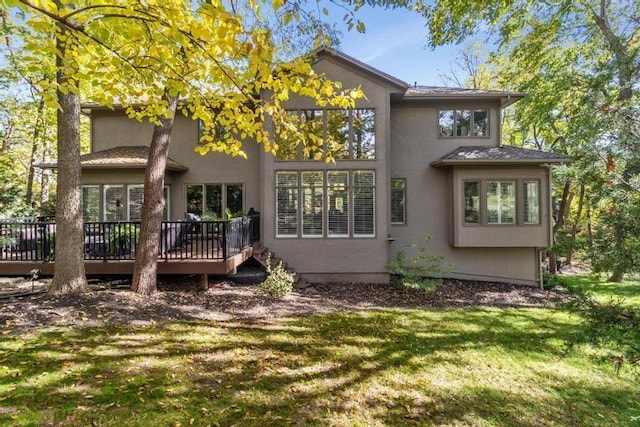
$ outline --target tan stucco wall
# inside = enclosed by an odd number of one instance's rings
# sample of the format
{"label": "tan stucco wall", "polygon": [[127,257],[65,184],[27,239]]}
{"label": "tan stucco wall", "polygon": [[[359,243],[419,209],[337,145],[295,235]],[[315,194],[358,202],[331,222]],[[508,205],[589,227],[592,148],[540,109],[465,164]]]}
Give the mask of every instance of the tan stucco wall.
{"label": "tan stucco wall", "polygon": [[[343,88],[361,87],[366,95],[366,99],[357,100],[356,108],[375,108],[376,160],[338,160],[333,164],[310,161],[276,161],[272,155],[263,155],[263,202],[262,207],[263,241],[266,246],[299,272],[314,280],[388,281],[388,277],[386,273],[389,229],[388,205],[389,201],[389,179],[390,101],[390,93],[398,88],[387,86],[369,74],[350,71],[328,56],[318,62],[313,68],[318,72],[325,73],[329,78],[339,80],[343,83]],[[360,170],[358,169],[375,170],[376,196],[375,224],[376,233],[374,238],[275,238],[275,172],[279,170]],[[316,108],[312,99],[294,98],[287,104],[288,108]]]}
{"label": "tan stucco wall", "polygon": [[[421,243],[426,236],[431,236],[431,240],[426,245],[429,253],[445,256],[445,261],[454,265],[454,277],[488,280],[498,280],[535,285],[538,279],[538,254],[534,246],[545,246],[548,238],[548,214],[540,227],[514,227],[498,229],[494,227],[478,229],[483,235],[457,233],[457,239],[463,237],[465,242],[487,243],[481,248],[456,248],[451,245],[455,236],[454,218],[461,223],[462,215],[453,216],[456,197],[454,190],[459,190],[460,178],[475,176],[478,170],[457,170],[456,175],[447,167],[435,168],[429,164],[460,146],[497,145],[499,136],[498,127],[499,108],[498,104],[474,103],[455,104],[432,101],[393,106],[391,120],[392,133],[391,146],[391,177],[407,178],[407,225],[390,225],[391,237],[396,240],[389,246],[389,257],[398,251],[408,251],[406,244]],[[437,138],[438,109],[470,107],[490,108],[491,125],[490,138]],[[538,167],[529,168],[525,171],[515,168],[498,172],[493,168],[482,171],[481,177],[533,176],[541,178],[541,189],[546,188],[544,171]],[[512,247],[492,248],[494,235],[498,243],[508,246],[514,233],[519,233],[518,241],[522,244],[524,238],[532,238],[533,243],[526,247]],[[547,193],[542,192],[542,210],[546,213],[548,208]]]}
{"label": "tan stucco wall", "polygon": [[[246,159],[238,157],[232,158],[221,153],[210,153],[203,156],[194,151],[198,140],[198,122],[179,114],[175,121],[169,153],[169,157],[181,163],[190,169],[184,173],[169,172],[167,181],[171,186],[171,218],[175,220],[184,219],[186,211],[186,198],[185,193],[187,184],[208,183],[244,183],[244,206],[247,211],[250,207],[258,208],[260,201],[260,155],[261,147],[254,143],[245,144]],[[139,122],[127,118],[122,112],[94,111],[92,115],[92,152],[119,146],[137,146],[150,144],[153,128],[152,124]],[[117,183],[123,176],[121,170],[95,172],[91,179],[100,179],[104,183]],[[89,183],[86,177],[82,183]]]}

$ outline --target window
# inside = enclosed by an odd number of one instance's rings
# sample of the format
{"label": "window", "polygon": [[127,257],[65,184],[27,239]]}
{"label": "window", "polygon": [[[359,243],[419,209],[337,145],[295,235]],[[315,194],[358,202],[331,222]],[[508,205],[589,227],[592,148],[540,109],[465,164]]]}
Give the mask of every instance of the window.
{"label": "window", "polygon": [[489,136],[488,109],[479,109],[459,110],[449,109],[439,111],[439,137],[485,137]]}
{"label": "window", "polygon": [[374,212],[375,203],[374,180],[374,171],[354,171],[353,174],[353,231],[354,236],[365,236],[372,237],[375,235]]}
{"label": "window", "polygon": [[371,171],[339,171],[276,171],[276,237],[375,237],[375,173]]}
{"label": "window", "polygon": [[480,224],[480,181],[469,181],[464,183],[464,222],[468,224]]}
{"label": "window", "polygon": [[541,223],[540,198],[540,184],[538,180],[523,179],[525,180],[471,180],[462,182],[462,207],[463,223],[468,224],[486,224],[493,225],[508,224],[537,225]]}
{"label": "window", "polygon": [[406,224],[406,178],[393,178],[391,181],[391,224]]}
{"label": "window", "polygon": [[82,187],[83,209],[83,217],[85,222],[96,222],[100,220],[100,185],[86,185]]}
{"label": "window", "polygon": [[243,184],[231,183],[225,184],[187,184],[186,188],[187,206],[187,213],[195,215],[199,217],[208,216],[218,219],[226,218],[230,215],[236,215],[243,212]]}
{"label": "window", "polygon": [[[100,221],[101,217],[105,221],[140,221],[142,216],[144,189],[143,184],[113,184],[109,185],[82,185],[83,203],[83,217],[85,222],[95,222]],[[164,192],[163,197],[166,202],[163,209],[163,220],[168,220],[169,216],[169,186],[164,186]]]}
{"label": "window", "polygon": [[276,215],[277,219],[276,232],[276,237],[297,237],[298,223],[298,172],[277,172],[276,177]]}
{"label": "window", "polygon": [[103,185],[103,203],[104,221],[121,221],[126,220],[124,208],[124,197],[125,191],[123,185]]}
{"label": "window", "polygon": [[523,224],[540,224],[540,208],[539,185],[539,181],[522,181],[523,193]]}
{"label": "window", "polygon": [[349,173],[346,171],[328,171],[327,176],[328,229],[326,234],[330,237],[348,237],[349,233],[349,197],[348,193],[349,185]]}
{"label": "window", "polygon": [[515,181],[488,181],[486,194],[487,196],[487,224],[515,224],[515,206],[516,202],[515,189]]}
{"label": "window", "polygon": [[[128,213],[127,221],[140,221],[142,218],[142,213],[144,198],[144,185],[127,185],[128,195],[127,201]],[[168,204],[169,196],[169,187],[165,185],[163,192],[163,197],[166,202],[163,208],[163,220],[168,220],[169,216]]]}
{"label": "window", "polygon": [[366,160],[374,160],[376,155],[375,120],[375,109],[327,110],[313,109],[315,110],[297,110],[288,112],[289,118],[306,137],[305,145],[290,141],[295,137],[295,127],[291,129],[291,124],[283,124],[275,129],[278,148],[277,160],[324,160],[326,150],[330,150],[336,160],[347,160],[351,159]]}

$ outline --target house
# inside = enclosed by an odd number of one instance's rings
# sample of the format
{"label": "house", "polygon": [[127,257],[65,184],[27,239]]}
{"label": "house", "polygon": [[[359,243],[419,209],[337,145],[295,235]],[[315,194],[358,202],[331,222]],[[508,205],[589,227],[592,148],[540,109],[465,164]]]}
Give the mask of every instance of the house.
{"label": "house", "polygon": [[[220,218],[226,209],[237,211],[253,208],[261,213],[259,241],[310,281],[388,281],[387,265],[395,253],[411,243],[420,243],[429,235],[428,252],[444,256],[445,261],[455,267],[450,277],[537,285],[541,279],[541,252],[552,243],[550,164],[568,161],[565,156],[501,145],[501,110],[522,98],[523,93],[410,85],[342,53],[321,48],[314,68],[347,87],[361,86],[366,95],[352,110],[322,109],[306,98],[291,99],[288,108],[332,137],[339,146],[334,163],[325,163],[304,152],[282,153],[276,158],[256,144],[248,144],[245,149],[249,159],[231,158],[219,153],[202,156],[194,150],[199,138],[199,122],[179,115],[175,122],[166,173],[166,219],[176,221],[213,212]],[[91,154],[84,155],[82,177],[85,221],[139,220],[146,153],[153,125],[128,119],[122,110],[87,105],[84,112],[91,117]]]}

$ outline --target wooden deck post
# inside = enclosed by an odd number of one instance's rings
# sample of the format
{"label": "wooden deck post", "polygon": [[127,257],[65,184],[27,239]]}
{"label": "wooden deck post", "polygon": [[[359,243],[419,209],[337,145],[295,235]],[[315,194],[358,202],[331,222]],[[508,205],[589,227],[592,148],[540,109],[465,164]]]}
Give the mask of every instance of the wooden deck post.
{"label": "wooden deck post", "polygon": [[205,273],[200,275],[200,280],[198,288],[198,290],[207,290],[208,288],[209,281],[208,278],[208,274]]}

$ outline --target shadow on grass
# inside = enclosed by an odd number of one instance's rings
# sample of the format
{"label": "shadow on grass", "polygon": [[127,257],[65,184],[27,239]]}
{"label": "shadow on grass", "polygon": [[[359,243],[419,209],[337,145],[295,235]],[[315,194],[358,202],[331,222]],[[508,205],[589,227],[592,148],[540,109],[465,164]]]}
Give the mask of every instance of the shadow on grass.
{"label": "shadow on grass", "polygon": [[49,331],[26,337],[3,337],[0,341],[0,424],[123,425],[328,425],[389,425],[488,424],[521,426],[558,425],[612,425],[640,414],[637,384],[614,377],[579,359],[562,359],[562,342],[575,330],[575,320],[561,311],[528,309],[524,310],[477,309],[473,310],[427,311],[411,310],[316,316],[268,324],[187,322],[163,324],[137,329],[131,327]]}

